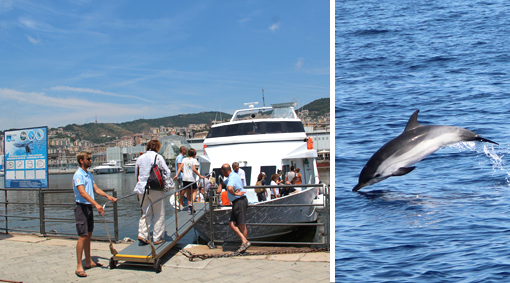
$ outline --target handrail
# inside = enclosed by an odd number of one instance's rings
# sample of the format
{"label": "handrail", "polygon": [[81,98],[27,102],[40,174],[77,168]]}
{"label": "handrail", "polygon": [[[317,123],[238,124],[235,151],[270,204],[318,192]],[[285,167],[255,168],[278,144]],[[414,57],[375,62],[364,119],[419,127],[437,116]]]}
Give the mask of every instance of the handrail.
{"label": "handrail", "polygon": [[[131,196],[136,195],[136,193],[131,193],[133,194],[129,194],[115,199],[117,200],[115,201],[118,201],[122,199],[124,199]],[[114,202],[110,200],[108,200],[103,206],[103,211],[107,205],[107,204],[112,203]]]}
{"label": "handrail", "polygon": [[[184,187],[177,190],[169,190],[172,191],[168,194],[152,202],[148,205],[146,210],[144,214],[142,207],[141,209],[143,214],[141,218],[144,218],[147,228],[148,233],[150,233],[149,224],[147,220],[147,215],[152,205],[160,201],[181,191],[186,189],[194,184],[198,183],[201,180],[198,180]],[[154,258],[156,255],[156,253],[154,245],[151,239],[151,237],[148,237],[148,239],[153,256]],[[192,222],[195,222],[194,217],[194,202],[195,201],[191,200],[192,205],[191,209],[192,215]],[[178,233],[178,220],[177,213],[174,214],[176,221],[176,235],[179,236]],[[210,172],[204,177],[214,176],[214,172]],[[174,205],[175,213],[177,210],[177,204]],[[203,208],[206,210],[206,207]]]}
{"label": "handrail", "polygon": [[[1,205],[5,205],[4,210],[5,213],[1,214],[0,217],[5,218],[5,227],[1,227],[0,231],[5,231],[5,233],[9,233],[9,231],[15,231],[37,233],[44,235],[51,234],[52,236],[69,235],[65,233],[51,232],[46,231],[46,223],[74,223],[76,219],[57,217],[46,217],[46,212],[48,208],[55,208],[72,207],[75,203],[45,203],[45,195],[52,194],[74,194],[74,190],[56,189],[31,188],[21,189],[23,190],[8,188],[0,188],[0,191],[4,191],[5,195],[5,201],[0,202]],[[9,218],[34,219],[39,219],[39,230],[31,230],[12,228],[9,227]],[[35,205],[39,206],[38,212],[34,211],[33,215],[37,215],[39,216],[18,215],[9,215],[9,205]],[[39,196],[32,202],[10,202],[8,199],[8,192],[12,191],[27,193],[35,193]],[[113,222],[112,220],[107,221],[107,223],[114,223],[115,229],[115,237],[118,241],[117,212],[114,208]],[[116,194],[116,189],[108,188],[102,190],[106,192],[113,192],[114,198]],[[94,237],[103,239],[104,236],[99,236],[95,235]]]}
{"label": "handrail", "polygon": [[[189,187],[201,181],[199,180],[194,182],[189,184],[190,185],[184,186],[185,187],[178,189],[180,190],[175,190],[168,195],[166,195],[163,197],[156,200],[151,203],[150,203],[145,212],[144,215],[146,215],[153,204],[162,200],[171,195],[181,191],[188,188]],[[211,172],[204,176],[206,177],[210,176],[214,174],[214,172]],[[191,202],[194,204],[194,201]],[[143,215],[142,216],[143,218]]]}

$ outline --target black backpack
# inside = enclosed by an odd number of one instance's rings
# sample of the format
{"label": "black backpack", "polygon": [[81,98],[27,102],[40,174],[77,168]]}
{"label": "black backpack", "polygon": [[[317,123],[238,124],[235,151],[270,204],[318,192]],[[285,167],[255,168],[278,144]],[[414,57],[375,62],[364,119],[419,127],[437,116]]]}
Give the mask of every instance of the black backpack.
{"label": "black backpack", "polygon": [[156,152],[154,163],[151,168],[149,178],[147,179],[146,190],[147,191],[150,189],[159,191],[163,191],[164,189],[164,181],[163,181],[161,169],[157,166],[156,162],[158,155]]}

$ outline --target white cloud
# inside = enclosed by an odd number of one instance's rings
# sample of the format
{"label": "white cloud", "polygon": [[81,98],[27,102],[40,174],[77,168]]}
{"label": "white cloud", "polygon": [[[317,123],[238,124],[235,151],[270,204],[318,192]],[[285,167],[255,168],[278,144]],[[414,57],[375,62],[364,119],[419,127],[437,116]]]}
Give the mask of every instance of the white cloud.
{"label": "white cloud", "polygon": [[299,61],[295,64],[295,68],[298,70],[301,69],[302,65],[303,67],[304,62],[304,58],[301,57],[297,60]]}
{"label": "white cloud", "polygon": [[241,19],[240,18],[239,23],[244,23],[250,21],[250,18],[245,17]]}
{"label": "white cloud", "polygon": [[269,29],[274,32],[278,29],[279,29],[280,25],[280,23],[278,20],[277,22],[272,25],[271,25]]}
{"label": "white cloud", "polygon": [[0,106],[0,123],[4,129],[19,127],[31,127],[45,125],[52,127],[63,126],[73,123],[80,123],[92,122],[96,114],[101,117],[102,122],[120,122],[139,118],[143,116],[148,117],[168,116],[168,113],[178,112],[179,108],[173,105],[163,105],[159,104],[155,108],[153,104],[121,104],[90,101],[82,98],[64,98],[52,97],[42,92],[25,92],[4,88],[0,89],[0,99],[2,103]]}
{"label": "white cloud", "polygon": [[20,18],[19,20],[21,24],[28,28],[32,29],[36,29],[37,25],[37,23],[35,21],[24,18]]}
{"label": "white cloud", "polygon": [[28,35],[26,35],[29,41],[34,44],[37,44],[41,42],[41,39],[39,37],[36,39]]}
{"label": "white cloud", "polygon": [[106,92],[104,91],[86,88],[79,88],[64,86],[58,86],[54,87],[51,87],[50,90],[55,91],[67,91],[74,92],[87,93],[91,93],[110,96],[121,97],[128,98],[132,98],[140,100],[147,102],[155,102],[150,100],[135,96],[118,94],[110,92]]}
{"label": "white cloud", "polygon": [[56,28],[53,26],[44,22],[36,21],[31,19],[20,17],[19,19],[19,23],[24,27],[33,30],[41,32],[58,33],[68,33],[70,32],[59,28]]}

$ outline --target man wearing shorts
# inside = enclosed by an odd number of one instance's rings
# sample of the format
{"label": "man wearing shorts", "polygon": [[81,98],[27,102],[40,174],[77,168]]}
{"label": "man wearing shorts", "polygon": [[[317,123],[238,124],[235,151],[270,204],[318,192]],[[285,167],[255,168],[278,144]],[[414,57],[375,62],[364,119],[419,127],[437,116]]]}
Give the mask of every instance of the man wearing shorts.
{"label": "man wearing shorts", "polygon": [[[95,267],[101,267],[102,264],[93,262],[90,253],[91,238],[94,226],[93,211],[94,207],[100,214],[104,214],[103,207],[96,202],[94,198],[94,193],[107,198],[111,201],[115,202],[116,198],[108,195],[97,186],[94,181],[91,173],[86,170],[91,166],[92,162],[91,153],[87,152],[80,152],[77,156],[77,160],[80,167],[75,173],[73,179],[73,187],[76,200],[75,212],[76,226],[77,232],[79,236],[76,248],[77,256],[77,267],[75,274],[80,277],[88,277],[84,270]],[[85,253],[85,268],[82,264],[82,258],[83,250]]]}
{"label": "man wearing shorts", "polygon": [[[232,172],[232,170],[229,164],[224,164],[221,169],[222,169],[222,174],[227,178],[226,183],[227,193],[229,200],[232,204],[232,209],[229,227],[241,238],[242,244],[236,253],[241,253],[245,251],[250,247],[250,243],[247,239],[246,214],[248,205],[248,201],[246,195],[245,197],[246,190],[244,189],[242,181],[238,174]],[[219,191],[223,185],[224,184],[220,184]]]}

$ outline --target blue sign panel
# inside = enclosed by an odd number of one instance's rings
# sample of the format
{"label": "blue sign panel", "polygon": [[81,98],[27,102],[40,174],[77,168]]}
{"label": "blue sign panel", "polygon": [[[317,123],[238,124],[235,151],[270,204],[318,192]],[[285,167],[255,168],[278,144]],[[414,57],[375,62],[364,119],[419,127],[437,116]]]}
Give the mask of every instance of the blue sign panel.
{"label": "blue sign panel", "polygon": [[48,127],[41,127],[35,128],[5,131],[4,147],[5,151],[4,160],[5,174],[4,178],[5,182],[5,188],[48,188],[48,141],[47,137]]}

